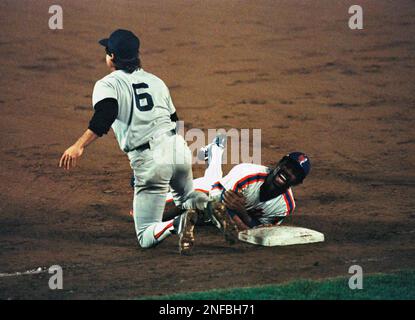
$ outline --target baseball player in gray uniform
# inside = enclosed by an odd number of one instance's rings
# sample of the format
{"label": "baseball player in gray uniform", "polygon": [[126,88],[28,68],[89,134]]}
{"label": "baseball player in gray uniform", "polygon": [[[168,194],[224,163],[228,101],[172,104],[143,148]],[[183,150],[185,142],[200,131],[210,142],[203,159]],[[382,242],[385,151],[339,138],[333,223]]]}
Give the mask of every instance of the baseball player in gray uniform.
{"label": "baseball player in gray uniform", "polygon": [[[139,56],[140,41],[132,32],[120,29],[113,32],[110,37],[99,41],[106,49],[106,63],[112,72],[97,82],[93,90],[92,99],[94,114],[85,133],[71,146],[62,155],[58,166],[68,169],[75,167],[87,146],[112,128],[120,147],[128,156],[135,178],[133,209],[136,234],[141,247],[146,248],[153,247],[172,233],[179,234],[179,251],[183,254],[190,253],[194,240],[193,229],[197,218],[196,209],[203,210],[207,206],[208,198],[204,193],[194,191],[192,182],[191,153],[183,137],[176,134],[175,130],[178,117],[168,89],[164,82],[154,75],[143,70]],[[182,214],[171,220],[162,222],[162,217],[165,205],[166,194],[171,189],[175,203],[182,210]]]}

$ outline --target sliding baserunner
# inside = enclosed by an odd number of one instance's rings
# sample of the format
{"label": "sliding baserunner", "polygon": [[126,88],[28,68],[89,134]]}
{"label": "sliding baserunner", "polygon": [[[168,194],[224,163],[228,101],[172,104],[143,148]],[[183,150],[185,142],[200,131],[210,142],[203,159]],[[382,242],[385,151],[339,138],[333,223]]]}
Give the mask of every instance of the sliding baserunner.
{"label": "sliding baserunner", "polygon": [[[292,214],[295,208],[295,202],[292,187],[300,185],[309,173],[311,168],[310,158],[302,152],[291,152],[283,157],[274,168],[260,165],[245,163],[234,166],[227,175],[223,177],[222,168],[222,158],[226,143],[226,136],[218,135],[212,143],[202,149],[208,166],[203,177],[193,180],[195,190],[202,191],[209,195],[211,203],[208,209],[204,211],[204,217],[208,217],[224,234],[226,239],[231,243],[237,240],[237,232],[262,225],[280,225],[288,215]],[[170,219],[180,212],[173,204],[173,195],[168,194],[166,201],[170,204],[166,206],[163,219]]]}

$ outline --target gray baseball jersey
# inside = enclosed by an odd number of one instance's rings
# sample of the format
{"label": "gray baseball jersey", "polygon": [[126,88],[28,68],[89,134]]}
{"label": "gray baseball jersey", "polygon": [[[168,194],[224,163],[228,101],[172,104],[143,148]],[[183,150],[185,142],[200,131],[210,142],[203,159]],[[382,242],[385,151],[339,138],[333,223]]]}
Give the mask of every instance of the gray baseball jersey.
{"label": "gray baseball jersey", "polygon": [[106,98],[115,98],[118,103],[118,114],[116,119],[112,126],[113,131],[121,149],[127,153],[134,148],[146,143],[153,136],[167,132],[175,128],[175,123],[170,120],[170,115],[176,111],[168,89],[164,82],[156,76],[141,69],[139,69],[130,74],[120,70],[114,71],[95,83],[92,97],[93,107],[98,102]]}
{"label": "gray baseball jersey", "polygon": [[[138,241],[141,247],[146,248],[154,246],[171,234],[171,230],[174,229],[173,220],[162,222],[166,196],[170,187],[174,193],[174,197],[177,205],[181,206],[189,197],[193,190],[191,163],[191,153],[183,137],[171,131],[176,128],[176,123],[171,121],[171,116],[175,110],[168,88],[161,79],[141,69],[130,74],[121,70],[113,72],[97,82],[94,87],[92,99],[94,107],[99,101],[108,98],[115,98],[118,103],[118,115],[112,127],[121,149],[127,153],[135,176],[135,188],[133,206],[135,227]],[[134,150],[135,148],[148,143],[148,148]]]}

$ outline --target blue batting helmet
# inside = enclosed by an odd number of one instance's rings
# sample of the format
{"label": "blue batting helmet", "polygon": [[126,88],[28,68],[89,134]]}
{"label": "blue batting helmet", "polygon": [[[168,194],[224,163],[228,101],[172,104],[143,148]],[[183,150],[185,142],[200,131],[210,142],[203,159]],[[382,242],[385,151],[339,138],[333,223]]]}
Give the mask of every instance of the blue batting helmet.
{"label": "blue batting helmet", "polygon": [[311,163],[309,158],[305,153],[296,151],[298,152],[292,152],[283,157],[280,162],[287,161],[289,161],[297,165],[298,168],[302,171],[303,175],[301,178],[301,181],[308,175],[311,169]]}

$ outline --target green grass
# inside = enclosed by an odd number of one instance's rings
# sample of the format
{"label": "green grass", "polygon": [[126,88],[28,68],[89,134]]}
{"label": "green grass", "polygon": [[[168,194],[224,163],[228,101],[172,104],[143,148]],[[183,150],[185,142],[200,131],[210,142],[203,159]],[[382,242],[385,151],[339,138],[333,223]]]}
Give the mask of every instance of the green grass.
{"label": "green grass", "polygon": [[269,285],[257,287],[238,288],[186,293],[161,296],[145,297],[139,299],[192,300],[230,300],[234,299],[249,300],[357,300],[410,300],[415,299],[415,271],[402,271],[390,274],[384,274],[364,275],[363,280],[363,289],[350,290],[348,284],[349,278],[336,278],[316,281],[306,280],[301,280],[286,284],[276,285]]}

